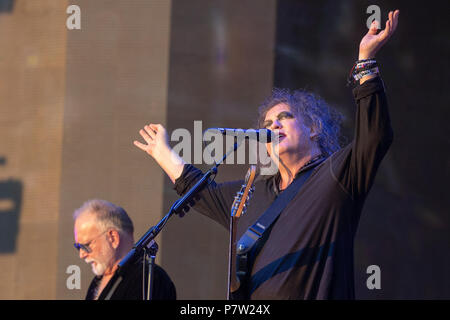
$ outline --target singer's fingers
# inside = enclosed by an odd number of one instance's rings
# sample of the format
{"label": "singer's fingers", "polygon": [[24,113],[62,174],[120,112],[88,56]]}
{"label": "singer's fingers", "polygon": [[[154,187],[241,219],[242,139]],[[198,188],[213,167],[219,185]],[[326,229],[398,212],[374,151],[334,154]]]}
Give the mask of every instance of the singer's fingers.
{"label": "singer's fingers", "polygon": [[160,124],[149,124],[149,126],[155,133],[164,132],[165,128]]}
{"label": "singer's fingers", "polygon": [[139,133],[142,137],[147,143],[151,143],[153,139],[150,137],[146,130],[142,129],[139,132]]}
{"label": "singer's fingers", "polygon": [[375,35],[376,35],[379,27],[379,24],[377,20],[374,20],[372,23],[368,32],[368,34]]}
{"label": "singer's fingers", "polygon": [[150,126],[151,125],[146,125],[144,128],[148,135],[153,139],[155,139],[156,133]]}
{"label": "singer's fingers", "polygon": [[388,23],[389,21],[389,38],[392,34],[393,30],[393,20],[394,12],[392,11],[390,11],[388,16],[389,18]]}
{"label": "singer's fingers", "polygon": [[[387,20],[386,23],[385,29],[381,32],[380,31],[379,37],[380,35],[380,41],[384,41],[385,40],[390,36],[391,30],[391,20]],[[388,15],[391,16],[391,13]]]}
{"label": "singer's fingers", "polygon": [[394,14],[393,15],[393,33],[396,29],[398,24],[398,19],[400,11],[399,10],[395,10]]}
{"label": "singer's fingers", "polygon": [[147,146],[149,145],[146,145],[136,140],[132,143],[136,146],[142,150],[147,152]]}

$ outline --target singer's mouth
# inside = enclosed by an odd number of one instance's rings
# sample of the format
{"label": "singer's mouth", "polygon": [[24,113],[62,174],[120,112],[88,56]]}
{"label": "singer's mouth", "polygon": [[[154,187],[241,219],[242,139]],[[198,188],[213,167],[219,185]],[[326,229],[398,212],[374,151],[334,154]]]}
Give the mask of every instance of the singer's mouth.
{"label": "singer's mouth", "polygon": [[280,142],[287,136],[283,133],[281,131],[278,135],[278,138]]}

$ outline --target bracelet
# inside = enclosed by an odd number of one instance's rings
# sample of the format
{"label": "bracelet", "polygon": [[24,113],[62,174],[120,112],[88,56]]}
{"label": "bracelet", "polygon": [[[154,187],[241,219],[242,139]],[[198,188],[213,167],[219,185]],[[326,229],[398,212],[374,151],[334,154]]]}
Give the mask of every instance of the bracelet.
{"label": "bracelet", "polygon": [[365,76],[376,74],[380,73],[378,67],[375,67],[375,68],[364,70],[360,72],[353,75],[354,80],[357,81],[364,77]]}
{"label": "bracelet", "polygon": [[365,59],[363,60],[359,60],[355,62],[356,65],[363,64],[377,63],[376,62],[376,60],[374,59]]}
{"label": "bracelet", "polygon": [[370,61],[372,62],[367,62],[357,63],[355,68],[354,69],[354,73],[356,73],[361,70],[366,69],[372,68],[377,66],[377,62],[375,61]]}
{"label": "bracelet", "polygon": [[363,77],[367,75],[375,74],[379,73],[378,65],[376,60],[372,58],[369,59],[357,60],[353,66],[348,77],[347,82],[347,86],[348,86],[359,80]]}

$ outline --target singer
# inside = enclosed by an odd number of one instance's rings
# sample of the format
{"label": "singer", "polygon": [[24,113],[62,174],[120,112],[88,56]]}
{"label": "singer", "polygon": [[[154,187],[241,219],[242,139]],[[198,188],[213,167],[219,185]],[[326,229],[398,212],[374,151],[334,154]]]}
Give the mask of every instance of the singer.
{"label": "singer", "polygon": [[[258,127],[269,129],[278,136],[278,143],[270,142],[266,144],[268,153],[278,165],[280,171],[272,176],[260,177],[255,183],[255,191],[249,203],[247,212],[237,222],[238,254],[232,258],[243,266],[240,276],[240,288],[231,296],[236,299],[354,299],[354,275],[353,271],[354,239],[365,199],[373,183],[377,170],[393,139],[386,96],[375,55],[393,34],[397,27],[399,14],[398,10],[390,13],[384,30],[377,32],[376,20],[359,44],[359,59],[352,68],[349,81],[355,84],[353,91],[356,107],[356,120],[353,142],[341,148],[339,141],[340,115],[317,96],[301,91],[275,90],[259,109]],[[134,141],[135,145],[153,157],[171,179],[178,194],[183,195],[201,176],[201,171],[186,163],[170,149],[166,130],[162,125],[150,124],[139,131],[145,143]],[[230,208],[242,181],[221,184],[211,183],[201,194],[201,199],[195,206],[196,210],[229,228]],[[261,222],[265,216],[271,216],[273,221],[268,224]],[[244,239],[258,239],[249,242]]]}

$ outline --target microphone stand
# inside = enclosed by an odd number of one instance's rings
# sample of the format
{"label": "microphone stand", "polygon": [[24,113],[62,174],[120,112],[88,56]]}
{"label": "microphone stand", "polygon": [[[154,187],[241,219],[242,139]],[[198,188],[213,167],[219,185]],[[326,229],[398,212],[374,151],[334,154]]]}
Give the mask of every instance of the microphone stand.
{"label": "microphone stand", "polygon": [[[217,174],[218,168],[224,161],[228,155],[237,150],[239,143],[235,142],[232,150],[225,154],[221,161],[205,173],[199,181],[182,197],[175,202],[165,217],[162,218],[158,224],[150,228],[141,238],[121,261],[118,266],[118,272],[119,276],[115,285],[113,286],[114,290],[122,279],[125,271],[139,256],[143,256],[144,261],[149,265],[148,271],[147,292],[146,299],[149,300],[153,298],[153,279],[154,263],[158,247],[154,239],[159,233],[161,231],[168,220],[173,214],[177,214],[183,217],[200,198],[198,194],[209,182],[209,177]],[[108,295],[111,296],[112,292]]]}

